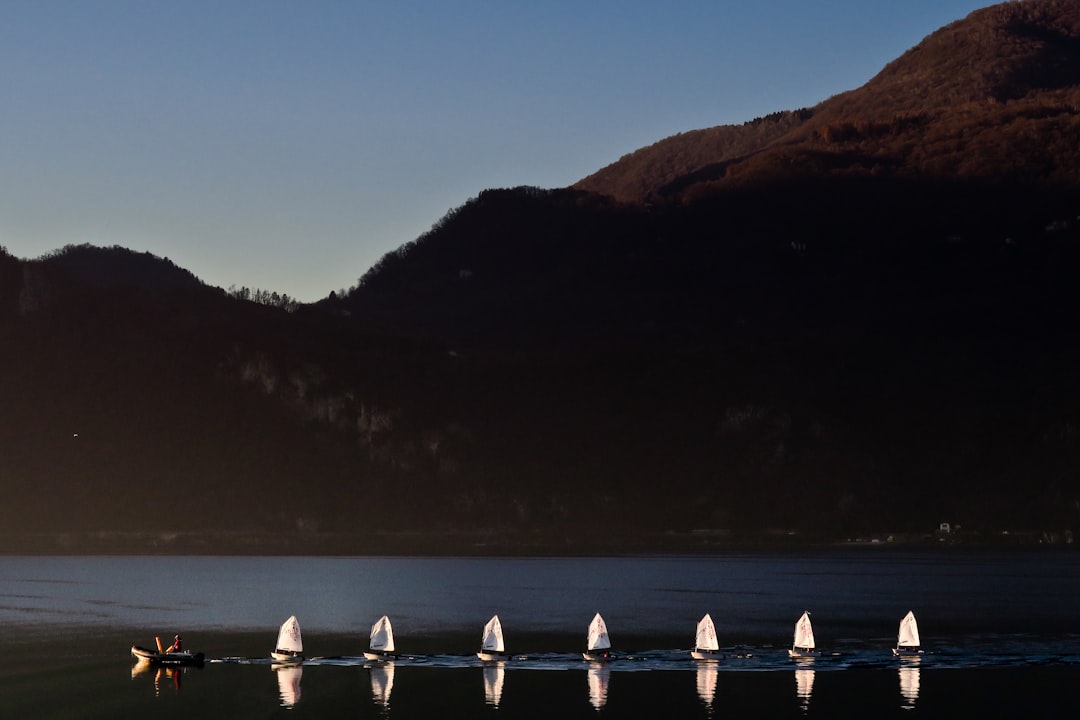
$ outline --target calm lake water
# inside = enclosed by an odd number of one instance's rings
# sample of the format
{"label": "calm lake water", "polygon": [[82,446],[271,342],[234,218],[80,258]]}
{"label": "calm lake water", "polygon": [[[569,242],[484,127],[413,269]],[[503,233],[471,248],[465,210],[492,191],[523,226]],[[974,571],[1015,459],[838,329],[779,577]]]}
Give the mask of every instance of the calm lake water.
{"label": "calm lake water", "polygon": [[[308,717],[707,717],[750,712],[763,717],[933,717],[962,713],[989,717],[1074,717],[1080,706],[1080,553],[1070,551],[989,552],[946,550],[917,552],[864,548],[843,551],[708,557],[524,558],[0,557],[0,698],[6,718],[173,717],[227,718]],[[171,637],[181,631],[188,649],[205,652],[206,665],[169,674],[134,664],[129,647]],[[280,623],[294,613],[301,623],[307,660],[297,667],[277,668],[269,661]],[[374,664],[362,659],[370,626],[383,613],[393,620],[399,658],[394,663]],[[596,611],[605,615],[618,661],[594,666],[582,660],[587,625]],[[715,620],[721,645],[731,648],[720,662],[702,664],[689,658],[696,622],[707,611]],[[900,661],[890,655],[899,620],[910,608],[918,615],[925,651],[918,661]],[[482,626],[493,613],[500,614],[511,659],[497,666],[476,659]],[[795,620],[810,609],[821,658],[797,664],[786,657]]]}

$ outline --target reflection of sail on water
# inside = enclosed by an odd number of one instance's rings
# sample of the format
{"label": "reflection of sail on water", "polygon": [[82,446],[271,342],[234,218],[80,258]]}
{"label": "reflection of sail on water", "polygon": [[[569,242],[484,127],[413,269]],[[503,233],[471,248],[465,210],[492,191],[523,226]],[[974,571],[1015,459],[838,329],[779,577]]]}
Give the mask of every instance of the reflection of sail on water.
{"label": "reflection of sail on water", "polygon": [[918,662],[918,657],[911,660],[905,661],[898,669],[900,691],[902,698],[901,709],[914,709],[919,694],[920,684],[920,668]]}
{"label": "reflection of sail on water", "polygon": [[388,706],[393,685],[394,673],[394,665],[391,661],[382,664],[374,665],[369,669],[372,691],[372,695],[375,702],[384,707]]}
{"label": "reflection of sail on water", "polygon": [[795,669],[796,693],[804,710],[808,707],[811,697],[813,689],[815,670],[806,668]]}
{"label": "reflection of sail on water", "polygon": [[497,708],[501,702],[504,680],[504,668],[502,662],[495,665],[486,665],[483,669],[483,676],[485,691],[485,699],[486,703]]}
{"label": "reflection of sail on water", "polygon": [[589,695],[590,702],[596,710],[600,710],[606,704],[610,674],[610,669],[608,665],[599,663],[590,666],[587,675]]}
{"label": "reflection of sail on water", "polygon": [[277,678],[281,703],[282,707],[291,708],[299,702],[301,695],[301,680],[303,669],[302,665],[296,664],[291,664],[280,666],[273,666]]}
{"label": "reflection of sail on water", "polygon": [[697,684],[697,693],[702,702],[711,707],[716,691],[718,679],[718,671],[715,663],[704,663],[698,665],[696,678]]}

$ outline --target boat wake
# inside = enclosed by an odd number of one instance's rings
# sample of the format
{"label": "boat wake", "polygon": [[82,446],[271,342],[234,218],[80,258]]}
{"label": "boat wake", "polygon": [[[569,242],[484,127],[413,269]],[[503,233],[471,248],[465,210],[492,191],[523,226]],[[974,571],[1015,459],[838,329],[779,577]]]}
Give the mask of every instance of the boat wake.
{"label": "boat wake", "polygon": [[[795,667],[805,667],[821,671],[852,669],[891,669],[914,665],[924,669],[951,668],[982,668],[1060,665],[1080,665],[1080,636],[1049,638],[1030,636],[987,635],[978,637],[976,643],[963,646],[943,645],[924,649],[923,655],[895,657],[887,643],[880,646],[855,641],[824,650],[816,657],[791,659],[787,648],[769,645],[720,648],[714,660],[694,660],[689,649],[652,649],[620,653],[617,659],[604,664],[614,672],[629,672],[655,670],[695,670],[705,665],[720,671],[790,671]],[[400,654],[393,661],[394,665],[440,668],[486,667],[496,665],[509,669],[534,670],[581,670],[591,666],[579,653],[541,653],[513,653],[496,663],[478,659],[476,654]],[[353,656],[318,656],[305,658],[302,664],[310,666],[370,667],[377,665],[360,654]],[[215,659],[207,659],[207,663],[272,664],[272,659],[264,657],[224,657]]]}

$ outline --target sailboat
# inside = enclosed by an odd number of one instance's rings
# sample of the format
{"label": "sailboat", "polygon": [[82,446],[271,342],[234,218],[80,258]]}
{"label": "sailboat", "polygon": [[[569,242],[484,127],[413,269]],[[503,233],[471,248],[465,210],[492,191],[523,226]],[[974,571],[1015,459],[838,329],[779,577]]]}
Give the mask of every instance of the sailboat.
{"label": "sailboat", "polygon": [[613,659],[609,651],[611,645],[606,624],[601,615],[597,612],[589,626],[587,638],[587,651],[583,653],[584,659],[592,661],[604,661]]}
{"label": "sailboat", "polygon": [[481,651],[477,653],[478,658],[483,661],[496,661],[506,659],[504,641],[501,622],[498,616],[494,615],[486,624],[483,631]]}
{"label": "sailboat", "polygon": [[694,659],[703,660],[715,660],[720,658],[719,647],[714,624],[709,614],[706,614],[697,624],[695,647],[691,654]]}
{"label": "sailboat", "polygon": [[819,653],[816,649],[815,640],[808,610],[804,612],[798,620],[795,625],[793,645],[789,652],[789,656],[793,658],[811,658],[816,657]]}
{"label": "sailboat", "polygon": [[299,661],[303,660],[303,646],[300,628],[297,619],[293,614],[281,625],[275,649],[271,654],[273,659],[280,662]]}
{"label": "sailboat", "polygon": [[395,647],[392,626],[388,617],[384,615],[371,627],[369,650],[364,652],[364,658],[375,661],[392,659],[397,657],[394,653]]}
{"label": "sailboat", "polygon": [[893,654],[899,656],[910,656],[922,654],[920,637],[916,619],[912,611],[909,611],[900,622],[898,633],[897,645],[893,650]]}

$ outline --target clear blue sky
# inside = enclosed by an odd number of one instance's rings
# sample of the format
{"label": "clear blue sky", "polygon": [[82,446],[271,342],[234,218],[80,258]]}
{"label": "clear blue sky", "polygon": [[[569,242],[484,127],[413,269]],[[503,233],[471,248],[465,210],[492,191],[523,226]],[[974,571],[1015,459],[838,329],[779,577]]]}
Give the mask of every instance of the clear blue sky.
{"label": "clear blue sky", "polygon": [[771,112],[808,106],[862,84],[930,32],[991,2],[971,0],[700,0],[388,1],[88,0],[9,0],[0,4],[0,240],[17,257],[32,258],[70,243],[115,244],[169,258],[212,285],[258,287],[310,301],[351,285],[383,254],[415,238],[445,214],[486,188],[522,185],[564,187],[644,145],[685,130],[743,122]]}

